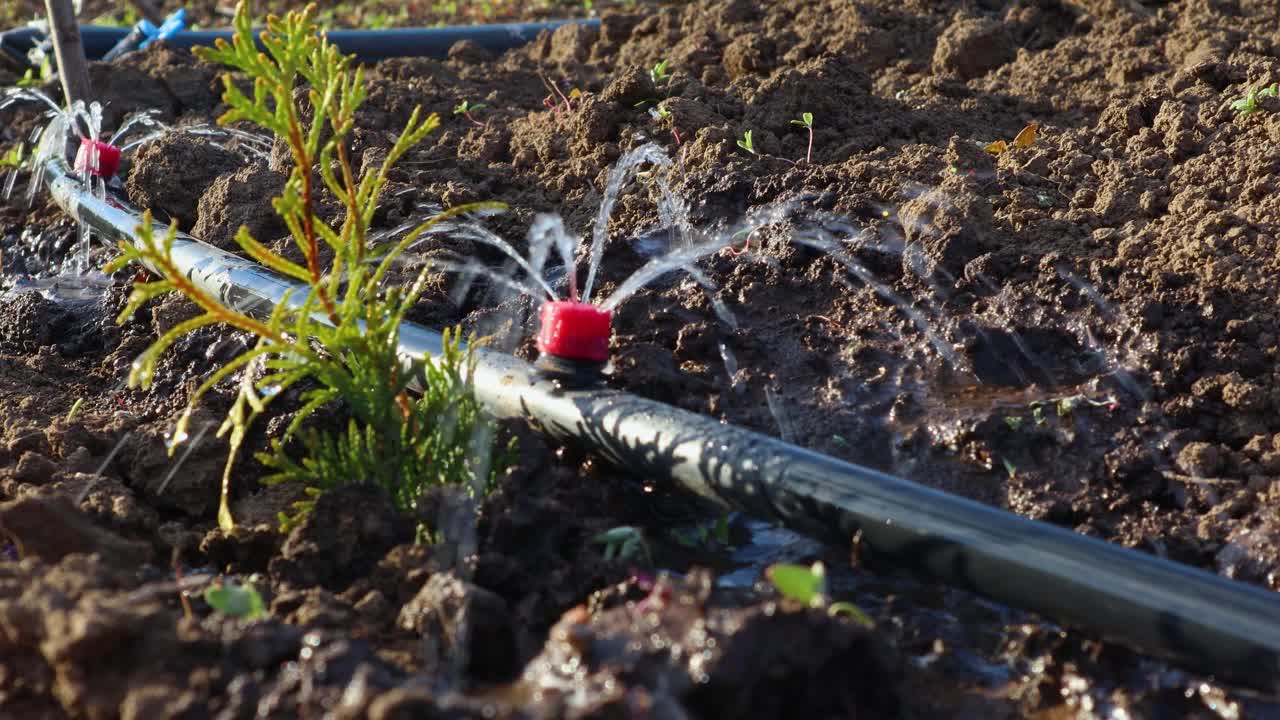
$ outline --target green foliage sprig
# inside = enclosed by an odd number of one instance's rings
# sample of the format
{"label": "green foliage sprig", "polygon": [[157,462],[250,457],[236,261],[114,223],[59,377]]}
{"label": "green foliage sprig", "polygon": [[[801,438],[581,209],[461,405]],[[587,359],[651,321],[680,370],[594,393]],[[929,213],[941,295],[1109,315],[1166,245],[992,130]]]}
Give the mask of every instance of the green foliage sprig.
{"label": "green foliage sprig", "polygon": [[814,118],[812,113],[804,112],[800,119],[792,119],[789,123],[806,128],[808,131],[808,146],[805,160],[806,164],[811,164],[812,160],[812,156],[814,129]]}
{"label": "green foliage sprig", "polygon": [[211,585],[204,591],[204,599],[209,606],[223,615],[250,620],[258,620],[268,616],[264,600],[252,584],[238,585],[223,584],[225,585]]}
{"label": "green foliage sprig", "polygon": [[766,575],[771,584],[785,597],[807,607],[825,609],[831,616],[846,616],[867,627],[871,627],[875,624],[866,613],[851,603],[842,601],[832,602],[827,593],[827,587],[825,566],[819,561],[809,567],[789,564],[773,564],[766,569]]}
{"label": "green foliage sprig", "polygon": [[1246,117],[1256,112],[1260,109],[1258,102],[1259,98],[1276,97],[1280,92],[1280,84],[1274,83],[1270,86],[1262,88],[1252,88],[1242,97],[1233,102],[1231,106],[1236,113],[1238,117]]}
{"label": "green foliage sprig", "polygon": [[[505,456],[492,457],[490,447],[477,447],[471,438],[493,439],[494,425],[480,413],[469,384],[463,380],[475,362],[454,337],[446,339],[444,356],[425,371],[426,396],[414,401],[407,392],[415,371],[398,354],[399,325],[426,286],[426,269],[405,289],[383,286],[388,273],[403,252],[434,223],[467,211],[504,208],[500,203],[479,203],[451,209],[418,226],[391,248],[375,253],[367,248],[368,230],[393,165],[440,124],[438,116],[415,110],[380,166],[356,178],[346,142],[366,93],[362,72],[325,39],[312,19],[315,7],[269,19],[260,39],[267,52],[257,50],[246,4],[237,6],[234,40],[196,51],[203,59],[232,66],[253,80],[252,96],[245,94],[230,75],[224,76],[224,100],[230,108],[219,123],[247,120],[284,139],[295,162],[282,192],[273,202],[305,260],[300,265],[265,247],[242,226],[234,238],[250,258],[307,286],[305,298],[288,298],[265,321],[226,306],[192,282],[172,260],[177,226],[158,237],[149,215],[138,229],[135,243],[121,242],[121,255],[106,268],[109,272],[136,261],[152,269],[161,279],[137,284],[120,319],[124,321],[144,303],[164,293],[178,291],[204,312],[170,329],[137,358],[130,376],[130,386],[149,386],[162,353],[181,337],[208,325],[224,324],[257,337],[256,345],[211,374],[192,396],[174,431],[175,440],[184,438],[193,408],[215,385],[241,371],[238,393],[218,433],[227,436],[230,448],[223,475],[218,520],[225,530],[235,525],[228,506],[231,472],[249,427],[273,400],[298,385],[302,404],[283,434],[261,458],[276,472],[273,478],[306,481],[313,495],[340,482],[376,481],[388,487],[402,509],[412,509],[424,484],[461,483],[484,490],[504,468]],[[284,452],[289,441],[319,408],[341,400],[351,417],[347,432],[331,436],[309,431],[301,444],[313,455],[299,463]],[[316,213],[317,179],[346,209],[340,226],[334,227]],[[321,269],[321,242],[333,251],[327,268]]]}

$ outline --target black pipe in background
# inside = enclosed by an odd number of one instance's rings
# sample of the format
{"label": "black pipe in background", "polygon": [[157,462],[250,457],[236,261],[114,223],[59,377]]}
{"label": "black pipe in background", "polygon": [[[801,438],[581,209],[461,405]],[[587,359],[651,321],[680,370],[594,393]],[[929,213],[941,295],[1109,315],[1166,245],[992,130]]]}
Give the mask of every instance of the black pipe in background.
{"label": "black pipe in background", "polygon": [[[468,40],[493,53],[498,53],[527,44],[544,31],[552,31],[564,25],[575,23],[594,28],[600,24],[598,19],[423,28],[399,28],[383,30],[332,30],[325,32],[328,39],[343,53],[356,55],[360,60],[373,61],[397,57],[446,57],[449,49],[460,40]],[[82,26],[81,33],[87,59],[98,60],[128,34],[129,28]],[[45,34],[34,28],[22,28],[0,33],[0,46],[10,55],[25,57],[27,51],[45,38]],[[163,42],[173,46],[188,49],[195,46],[211,46],[218,37],[230,41],[234,31],[229,30],[181,31]]]}

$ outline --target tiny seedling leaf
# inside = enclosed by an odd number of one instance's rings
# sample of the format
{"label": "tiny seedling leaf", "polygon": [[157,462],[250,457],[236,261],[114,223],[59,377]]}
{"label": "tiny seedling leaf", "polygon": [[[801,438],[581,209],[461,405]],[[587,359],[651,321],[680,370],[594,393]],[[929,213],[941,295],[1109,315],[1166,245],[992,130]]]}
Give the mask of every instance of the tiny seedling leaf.
{"label": "tiny seedling leaf", "polygon": [[651,82],[655,85],[659,85],[664,83],[667,78],[667,74],[668,60],[664,59],[655,64],[650,71]]}
{"label": "tiny seedling leaf", "polygon": [[812,129],[813,125],[813,117],[812,113],[806,112],[802,114],[801,119],[792,119],[790,122],[791,124],[807,128]]}
{"label": "tiny seedling leaf", "polygon": [[821,563],[816,563],[810,567],[790,564],[776,564],[769,567],[766,571],[767,578],[782,595],[807,606],[817,606],[822,604],[825,581],[825,571]]}
{"label": "tiny seedling leaf", "polygon": [[261,596],[251,584],[244,585],[232,585],[210,586],[205,590],[204,597],[207,604],[220,613],[228,616],[253,620],[263,618],[267,615],[264,603]]}

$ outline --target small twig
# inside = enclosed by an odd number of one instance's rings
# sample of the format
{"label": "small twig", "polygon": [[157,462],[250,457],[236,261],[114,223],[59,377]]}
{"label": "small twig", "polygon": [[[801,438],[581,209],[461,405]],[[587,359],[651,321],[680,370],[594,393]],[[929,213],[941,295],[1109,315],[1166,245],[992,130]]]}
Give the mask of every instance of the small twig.
{"label": "small twig", "polygon": [[186,594],[186,590],[181,568],[180,555],[179,549],[175,546],[172,556],[172,569],[174,573],[179,598],[184,610],[184,616],[189,620],[193,618],[194,614],[189,600]]}
{"label": "small twig", "polygon": [[559,105],[553,102],[553,96],[549,95],[543,99],[543,105],[553,112],[559,119],[562,111]]}
{"label": "small twig", "polygon": [[82,41],[73,6],[71,0],[45,0],[46,9],[48,16],[65,103],[68,107],[77,101],[89,102],[91,98],[90,84]]}
{"label": "small twig", "polygon": [[547,87],[562,100],[568,112],[572,112],[573,108],[569,99],[560,89],[556,84],[548,80],[545,76],[539,75],[540,78],[546,87]]}

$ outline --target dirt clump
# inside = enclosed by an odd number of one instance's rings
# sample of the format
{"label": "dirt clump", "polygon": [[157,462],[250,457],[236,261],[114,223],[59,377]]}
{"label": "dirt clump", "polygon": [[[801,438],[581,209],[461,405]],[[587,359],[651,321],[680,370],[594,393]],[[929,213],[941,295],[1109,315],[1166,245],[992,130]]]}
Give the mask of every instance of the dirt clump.
{"label": "dirt clump", "polygon": [[0,530],[14,542],[20,558],[36,558],[52,564],[73,553],[101,555],[106,562],[119,567],[134,567],[146,562],[150,556],[150,549],[146,544],[126,540],[94,524],[64,495],[30,496],[0,504]]}
{"label": "dirt clump", "polygon": [[198,207],[201,196],[218,177],[241,166],[243,162],[240,156],[219,146],[179,132],[170,132],[141,147],[134,159],[126,185],[130,200],[141,207],[162,213],[177,221],[182,229],[192,229],[198,218]]}
{"label": "dirt clump", "polygon": [[512,679],[519,670],[514,621],[503,599],[494,593],[461,580],[451,573],[438,573],[431,577],[417,596],[401,607],[397,623],[402,629],[424,635],[427,656],[423,661],[428,668],[447,673],[451,667],[461,670],[481,681],[490,682]]}
{"label": "dirt clump", "polygon": [[955,74],[965,81],[980,76],[1013,60],[1015,50],[1013,40],[1005,26],[998,21],[982,18],[961,18],[952,24],[939,36],[932,61],[934,72],[941,74]]}
{"label": "dirt clump", "polygon": [[302,524],[292,531],[282,547],[280,556],[271,562],[271,574],[299,587],[322,586],[340,591],[357,578],[366,575],[392,547],[412,540],[414,529],[411,522],[397,511],[386,491],[376,485],[359,483],[339,488],[320,496]]}
{"label": "dirt clump", "polygon": [[234,239],[240,228],[245,227],[253,238],[264,244],[270,242],[286,232],[285,225],[274,209],[261,203],[262,197],[277,197],[283,189],[285,177],[260,164],[249,164],[218,177],[199,198],[197,206],[197,219],[190,232],[194,236],[219,248],[229,250],[239,248]]}

